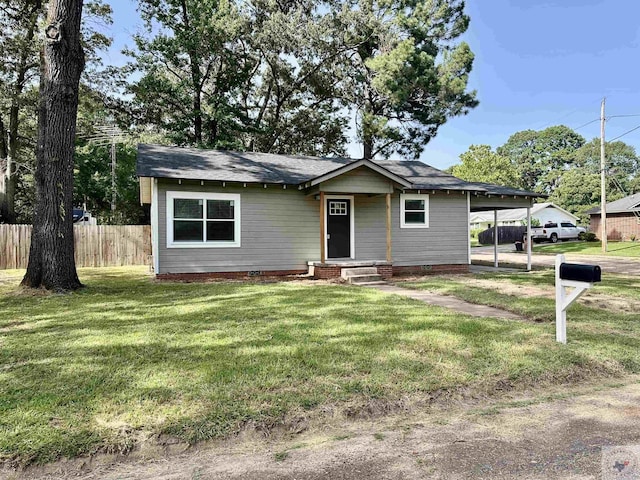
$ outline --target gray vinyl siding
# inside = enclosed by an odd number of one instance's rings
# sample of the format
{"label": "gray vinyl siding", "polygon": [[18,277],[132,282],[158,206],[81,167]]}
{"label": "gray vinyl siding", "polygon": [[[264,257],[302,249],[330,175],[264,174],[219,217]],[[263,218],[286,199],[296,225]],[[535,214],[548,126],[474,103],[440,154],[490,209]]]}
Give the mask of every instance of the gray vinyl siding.
{"label": "gray vinyl siding", "polygon": [[434,265],[443,264],[468,264],[468,248],[467,197],[457,192],[452,194],[440,193],[429,196],[429,228],[400,228],[400,195],[394,195],[392,199],[392,257],[394,266]]}
{"label": "gray vinyl siding", "polygon": [[393,184],[389,180],[378,173],[366,167],[360,167],[330,180],[320,183],[319,190],[329,193],[346,193],[354,194],[363,193],[367,194],[380,193],[393,193]]}
{"label": "gray vinyl siding", "polygon": [[384,195],[371,197],[366,195],[355,195],[354,219],[355,245],[356,261],[362,261],[386,260],[386,201]]}
{"label": "gray vinyl siding", "polygon": [[[311,195],[306,195],[293,187],[286,189],[270,185],[266,189],[261,186],[201,186],[199,182],[183,181],[180,186],[176,180],[158,179],[158,190],[158,211],[158,233],[159,273],[186,273],[284,270],[303,270],[307,268],[307,261],[320,261],[319,202]],[[392,264],[399,266],[453,264],[468,264],[468,246],[467,203],[465,195],[438,193],[429,197],[429,229],[400,229],[400,195],[397,191],[392,197]],[[167,248],[166,191],[233,193],[241,194],[241,246],[225,248]],[[360,261],[386,260],[386,207],[384,195],[355,194],[354,202],[355,260]]]}
{"label": "gray vinyl siding", "polygon": [[[286,190],[278,186],[270,186],[266,189],[261,186],[233,187],[211,187],[193,183],[158,180],[159,252],[160,260],[158,273],[186,273],[285,270],[303,270],[307,268],[307,261],[319,259],[319,203],[312,197],[307,197],[293,186]],[[180,191],[216,193],[236,193],[241,195],[241,246],[225,248],[167,248],[166,191]]]}

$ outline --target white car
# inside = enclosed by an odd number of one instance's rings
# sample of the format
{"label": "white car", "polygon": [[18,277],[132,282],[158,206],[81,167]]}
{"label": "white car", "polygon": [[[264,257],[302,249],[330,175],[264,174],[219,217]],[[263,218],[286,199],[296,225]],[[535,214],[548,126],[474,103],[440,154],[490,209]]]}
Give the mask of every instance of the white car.
{"label": "white car", "polygon": [[538,242],[547,240],[556,243],[561,240],[577,239],[580,233],[586,232],[586,229],[582,227],[578,227],[570,222],[561,222],[559,227],[557,223],[548,223],[541,227],[532,227],[531,232],[531,237],[534,242]]}

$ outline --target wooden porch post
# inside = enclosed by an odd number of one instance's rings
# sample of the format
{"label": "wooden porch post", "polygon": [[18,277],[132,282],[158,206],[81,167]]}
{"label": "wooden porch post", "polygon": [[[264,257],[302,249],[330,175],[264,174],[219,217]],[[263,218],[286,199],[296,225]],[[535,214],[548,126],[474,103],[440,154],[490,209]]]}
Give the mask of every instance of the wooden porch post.
{"label": "wooden porch post", "polygon": [[498,268],[499,265],[498,260],[498,224],[497,226],[498,220],[498,215],[497,210],[498,209],[494,210],[494,268]]}
{"label": "wooden porch post", "polygon": [[532,267],[532,261],[531,228],[531,207],[527,207],[527,230],[526,234],[527,252],[527,271],[531,271]]}
{"label": "wooden porch post", "polygon": [[391,225],[391,194],[386,192],[386,262],[392,262],[392,248]]}
{"label": "wooden porch post", "polygon": [[325,195],[322,190],[320,193],[320,259],[321,263],[325,263],[326,259],[325,244],[326,233],[325,230]]}

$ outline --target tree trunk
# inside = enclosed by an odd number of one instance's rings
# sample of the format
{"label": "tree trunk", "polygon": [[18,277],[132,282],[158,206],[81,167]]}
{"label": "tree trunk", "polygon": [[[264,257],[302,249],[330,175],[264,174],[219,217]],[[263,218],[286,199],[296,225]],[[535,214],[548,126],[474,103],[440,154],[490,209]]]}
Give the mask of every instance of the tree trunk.
{"label": "tree trunk", "polygon": [[7,164],[8,149],[7,144],[5,126],[2,118],[0,115],[0,222],[4,223],[8,223],[6,192]]}
{"label": "tree trunk", "polygon": [[7,223],[16,223],[15,202],[15,196],[17,185],[17,173],[16,162],[18,150],[18,132],[19,114],[18,95],[22,93],[24,77],[22,81],[16,85],[16,89],[10,110],[8,145],[5,167],[5,195],[3,209],[3,215]]}
{"label": "tree trunk", "polygon": [[[189,57],[191,72],[191,78],[193,86],[192,105],[193,111],[194,133],[194,141],[196,145],[202,145],[203,141],[202,131],[203,129],[203,118],[201,105],[202,77],[200,70],[200,60],[196,48],[187,48],[187,52]],[[182,0],[181,4],[183,24],[187,33],[191,31],[189,12],[186,0]]]}
{"label": "tree trunk", "polygon": [[73,290],[82,287],[75,268],[72,207],[74,154],[79,82],[84,65],[84,54],[80,41],[80,25],[83,0],[50,0],[45,32],[45,41],[41,61],[41,81],[36,160],[36,203],[28,267],[22,285],[35,288],[39,287],[59,291]]}
{"label": "tree trunk", "polygon": [[366,137],[363,141],[363,159],[370,160],[372,159],[373,145],[373,139],[370,137]]}

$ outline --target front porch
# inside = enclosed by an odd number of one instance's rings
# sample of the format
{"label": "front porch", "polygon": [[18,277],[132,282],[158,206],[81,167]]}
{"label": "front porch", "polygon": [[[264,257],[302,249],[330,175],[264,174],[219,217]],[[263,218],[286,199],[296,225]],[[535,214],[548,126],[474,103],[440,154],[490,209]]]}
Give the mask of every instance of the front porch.
{"label": "front porch", "polygon": [[344,269],[370,268],[374,268],[379,276],[383,279],[391,278],[393,274],[392,263],[384,260],[376,261],[362,261],[340,260],[329,260],[324,262],[318,261],[308,261],[309,274],[315,278],[320,279],[341,278]]}

